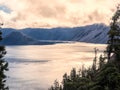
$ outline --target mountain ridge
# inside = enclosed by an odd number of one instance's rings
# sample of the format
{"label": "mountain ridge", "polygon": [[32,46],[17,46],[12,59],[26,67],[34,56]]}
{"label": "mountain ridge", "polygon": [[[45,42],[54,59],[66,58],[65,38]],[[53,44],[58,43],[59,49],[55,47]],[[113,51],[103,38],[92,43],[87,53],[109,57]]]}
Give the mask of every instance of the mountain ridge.
{"label": "mountain ridge", "polygon": [[[92,24],[94,25],[89,25],[80,27],[64,28],[65,27],[51,28],[31,28],[19,29],[5,28],[1,29],[1,30],[3,34],[3,38],[4,38],[2,42],[0,42],[0,44],[9,45],[37,45],[35,44],[39,45],[50,44],[54,44],[54,39],[56,42],[57,40],[60,41],[76,41],[81,42],[96,43],[100,43],[104,44],[106,43],[108,39],[107,32],[109,31],[109,27],[103,24]],[[48,42],[41,42],[41,40],[47,40],[45,41],[52,40],[53,40],[53,42],[49,43],[51,42],[46,43]],[[17,40],[14,40],[15,39]]]}

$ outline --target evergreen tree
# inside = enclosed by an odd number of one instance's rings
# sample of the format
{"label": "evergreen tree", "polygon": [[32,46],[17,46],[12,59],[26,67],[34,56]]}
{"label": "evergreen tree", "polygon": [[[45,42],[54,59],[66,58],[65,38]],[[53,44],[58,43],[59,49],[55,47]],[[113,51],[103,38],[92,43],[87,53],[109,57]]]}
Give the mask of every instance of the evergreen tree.
{"label": "evergreen tree", "polygon": [[[99,59],[99,63],[97,66],[97,50],[95,47],[95,59],[94,57],[93,62],[92,66],[87,69],[83,66],[82,65],[82,69],[80,69],[78,73],[77,73],[75,68],[72,69],[70,75],[64,74],[63,79],[63,89],[60,90],[120,90],[120,8],[118,7],[116,12],[112,19],[112,21],[110,27],[110,31],[108,33],[109,37],[107,49],[104,54],[103,56],[101,55]],[[107,58],[106,56],[106,52],[107,50]],[[112,61],[112,63],[109,62]],[[53,90],[55,89],[50,89]],[[105,61],[106,60],[108,61]]]}
{"label": "evergreen tree", "polygon": [[[8,88],[5,84],[6,80],[4,79],[6,78],[5,71],[9,70],[8,69],[8,64],[3,58],[6,53],[5,47],[4,46],[0,46],[0,90],[8,90]],[[0,30],[0,40],[2,40],[2,32]],[[2,23],[1,25],[3,25]],[[0,28],[1,28],[1,27],[0,26]]]}
{"label": "evergreen tree", "polygon": [[105,62],[106,58],[101,55],[100,54],[99,61],[99,66],[98,64],[99,67],[97,68],[101,69],[106,63]]}
{"label": "evergreen tree", "polygon": [[97,55],[98,49],[96,48],[94,48],[95,56],[94,58],[92,67],[93,73],[95,73],[97,69]]}
{"label": "evergreen tree", "polygon": [[120,8],[118,5],[117,10],[113,17],[112,16],[112,20],[110,26],[110,30],[108,34],[109,36],[108,44],[109,44],[107,48],[108,54],[108,60],[110,60],[112,52],[113,54],[112,58],[113,56],[114,58],[114,60],[120,60]]}
{"label": "evergreen tree", "polygon": [[48,90],[62,90],[62,86],[58,84],[60,83],[56,80],[54,81],[54,85],[49,88]]}

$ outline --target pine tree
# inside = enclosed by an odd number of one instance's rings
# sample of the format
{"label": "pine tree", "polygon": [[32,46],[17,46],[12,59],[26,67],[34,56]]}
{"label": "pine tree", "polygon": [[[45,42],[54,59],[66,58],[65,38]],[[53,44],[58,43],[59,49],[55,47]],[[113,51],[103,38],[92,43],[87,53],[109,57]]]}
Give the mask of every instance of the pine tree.
{"label": "pine tree", "polygon": [[56,80],[54,81],[54,85],[49,88],[48,90],[62,90],[62,86],[58,84],[60,83]]}
{"label": "pine tree", "polygon": [[107,59],[101,55],[100,54],[99,61],[99,67],[98,68],[100,69],[106,64],[105,60]]}
{"label": "pine tree", "polygon": [[118,5],[117,10],[113,17],[112,16],[112,21],[110,25],[110,30],[108,34],[109,36],[108,44],[109,44],[107,48],[108,54],[108,60],[112,59],[111,58],[111,54],[113,53],[113,54],[112,58],[113,56],[115,60],[120,60],[120,8]]}
{"label": "pine tree", "polygon": [[[97,66],[97,51],[98,51],[95,47],[95,58],[93,60],[93,65],[87,69],[83,66],[82,67],[79,71],[78,73],[77,73],[75,68],[72,69],[70,75],[64,74],[63,79],[63,90],[120,90],[120,8],[118,7],[116,12],[113,17],[112,20],[110,27],[110,31],[108,33],[109,37],[107,49],[108,50],[104,51],[104,55],[103,56],[101,55],[99,59],[99,63]],[[113,60],[114,62],[112,63],[108,63]],[[107,52],[107,57],[106,55]],[[53,90],[55,89],[50,89]]]}
{"label": "pine tree", "polygon": [[92,68],[94,73],[96,72],[97,68],[97,55],[98,49],[96,48],[94,48],[95,52],[94,50],[95,54],[95,56],[93,62]]}
{"label": "pine tree", "polygon": [[71,71],[70,76],[71,80],[73,80],[77,77],[76,70],[74,67]]}
{"label": "pine tree", "polygon": [[[8,62],[6,62],[3,58],[6,53],[5,47],[4,46],[0,46],[0,90],[8,90],[8,88],[5,84],[6,80],[5,81],[6,75],[4,74],[5,72],[6,70],[7,72],[8,68]],[[2,40],[2,32],[0,30],[0,40]],[[1,25],[2,25],[2,24],[1,23]],[[1,28],[1,27],[0,26],[0,28]]]}

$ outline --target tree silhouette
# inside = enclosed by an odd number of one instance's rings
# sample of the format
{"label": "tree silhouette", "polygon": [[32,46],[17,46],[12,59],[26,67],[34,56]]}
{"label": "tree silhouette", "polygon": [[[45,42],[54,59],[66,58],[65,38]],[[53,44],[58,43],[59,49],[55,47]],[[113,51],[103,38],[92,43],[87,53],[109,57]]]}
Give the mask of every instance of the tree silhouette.
{"label": "tree silhouette", "polygon": [[[104,55],[101,55],[99,58],[98,65],[97,62],[97,53],[98,49],[95,48],[95,58],[93,59],[93,63],[91,67],[87,68],[86,69],[83,65],[82,67],[77,73],[75,68],[74,67],[71,71],[70,75],[69,76],[66,72],[63,77],[62,90],[120,90],[120,7],[117,7],[117,10],[112,19],[112,21],[110,25],[110,31],[108,33],[109,37],[107,49],[108,50],[104,51]],[[52,87],[52,89],[50,90],[57,90]],[[107,57],[106,55],[107,53]],[[111,62],[112,60],[112,64]]]}
{"label": "tree silhouette", "polygon": [[108,60],[110,60],[112,52],[115,60],[119,60],[120,58],[120,8],[118,5],[117,10],[113,17],[112,16],[112,20],[110,26],[110,31],[108,33],[109,37],[108,44],[109,44],[107,48],[108,54]]}
{"label": "tree silhouette", "polygon": [[[5,72],[6,70],[7,72],[8,68],[8,62],[6,62],[3,58],[6,53],[5,47],[4,46],[0,46],[0,90],[8,90],[9,88],[5,85],[6,79],[5,81],[6,75],[4,74]],[[0,30],[0,40],[2,40],[2,32]],[[4,24],[0,24],[0,26],[2,25]],[[0,28],[1,30],[1,26]]]}
{"label": "tree silhouette", "polygon": [[54,81],[54,85],[49,88],[48,90],[62,90],[62,86],[58,84],[60,83],[56,80]]}

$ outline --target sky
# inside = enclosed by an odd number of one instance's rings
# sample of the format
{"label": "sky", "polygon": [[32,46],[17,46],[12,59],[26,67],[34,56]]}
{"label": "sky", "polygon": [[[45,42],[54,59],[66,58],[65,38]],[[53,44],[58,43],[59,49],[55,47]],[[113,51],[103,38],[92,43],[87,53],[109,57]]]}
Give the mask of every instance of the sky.
{"label": "sky", "polygon": [[0,22],[4,22],[4,27],[11,28],[29,28],[27,27],[36,28],[41,28],[61,27],[72,27],[88,25],[96,23],[104,23],[107,25],[109,25],[111,17],[112,17],[116,9],[117,4],[120,2],[120,0],[0,0]]}

